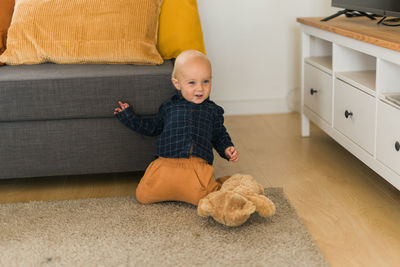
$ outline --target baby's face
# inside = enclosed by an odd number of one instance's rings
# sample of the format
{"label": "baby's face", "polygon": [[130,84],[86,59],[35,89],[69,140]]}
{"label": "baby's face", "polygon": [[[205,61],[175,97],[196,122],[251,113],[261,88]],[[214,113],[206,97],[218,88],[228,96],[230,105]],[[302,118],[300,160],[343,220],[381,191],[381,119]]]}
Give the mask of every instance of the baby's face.
{"label": "baby's face", "polygon": [[185,64],[181,66],[176,74],[176,78],[173,78],[172,81],[176,88],[181,91],[182,95],[187,101],[192,102],[196,104],[200,104],[209,97],[211,89],[211,67],[208,61],[204,59],[200,58],[194,58],[185,62]]}

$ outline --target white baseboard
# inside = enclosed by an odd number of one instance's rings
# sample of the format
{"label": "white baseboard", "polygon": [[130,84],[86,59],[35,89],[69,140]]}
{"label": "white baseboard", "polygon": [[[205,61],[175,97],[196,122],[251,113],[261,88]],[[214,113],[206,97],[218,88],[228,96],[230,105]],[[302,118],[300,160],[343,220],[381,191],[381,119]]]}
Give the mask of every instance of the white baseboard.
{"label": "white baseboard", "polygon": [[269,98],[267,99],[260,99],[238,100],[212,100],[217,104],[224,108],[225,112],[225,115],[240,115],[261,114],[286,113],[292,112],[290,111],[286,98],[277,98],[275,99]]}

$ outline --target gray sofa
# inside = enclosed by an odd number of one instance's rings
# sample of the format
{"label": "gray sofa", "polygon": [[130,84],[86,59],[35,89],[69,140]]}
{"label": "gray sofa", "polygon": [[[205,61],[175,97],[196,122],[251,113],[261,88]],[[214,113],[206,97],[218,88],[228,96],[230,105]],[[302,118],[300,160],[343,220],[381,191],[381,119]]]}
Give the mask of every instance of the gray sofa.
{"label": "gray sofa", "polygon": [[127,128],[114,117],[113,112],[119,99],[133,104],[136,113],[144,117],[155,115],[161,103],[170,98],[176,92],[170,80],[173,63],[167,60],[160,66],[117,65],[64,65],[52,64],[9,66],[0,67],[0,179],[12,178],[122,172],[144,170],[150,161],[154,159],[156,138],[142,136]]}

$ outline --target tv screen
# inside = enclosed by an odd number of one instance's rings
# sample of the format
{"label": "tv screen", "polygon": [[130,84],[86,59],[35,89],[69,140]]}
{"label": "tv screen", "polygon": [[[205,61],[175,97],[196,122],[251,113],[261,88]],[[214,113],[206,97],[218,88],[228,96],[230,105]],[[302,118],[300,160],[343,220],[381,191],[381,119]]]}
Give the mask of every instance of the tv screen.
{"label": "tv screen", "polygon": [[400,17],[400,0],[332,0],[332,6],[337,7],[348,9],[357,11],[368,12],[378,15],[385,16],[389,16]]}

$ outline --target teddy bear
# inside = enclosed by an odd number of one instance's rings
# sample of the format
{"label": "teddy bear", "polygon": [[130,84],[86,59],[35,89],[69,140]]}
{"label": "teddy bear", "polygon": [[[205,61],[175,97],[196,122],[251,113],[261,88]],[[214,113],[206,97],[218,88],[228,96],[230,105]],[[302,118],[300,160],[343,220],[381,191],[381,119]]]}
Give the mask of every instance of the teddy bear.
{"label": "teddy bear", "polygon": [[199,216],[206,217],[211,216],[218,222],[227,226],[238,226],[247,221],[251,214],[257,211],[260,216],[265,217],[272,216],[275,212],[275,205],[270,199],[265,196],[263,186],[256,181],[252,176],[241,174],[234,174],[222,184],[220,190],[211,193],[199,200],[197,211]]}

